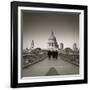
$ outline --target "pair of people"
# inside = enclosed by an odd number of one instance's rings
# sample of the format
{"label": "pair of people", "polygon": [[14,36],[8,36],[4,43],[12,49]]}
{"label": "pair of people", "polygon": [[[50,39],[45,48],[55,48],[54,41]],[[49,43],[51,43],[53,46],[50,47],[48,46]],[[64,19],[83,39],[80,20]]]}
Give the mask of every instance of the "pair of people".
{"label": "pair of people", "polygon": [[48,57],[50,61],[51,57],[54,59],[57,59],[58,57],[58,51],[57,50],[53,51],[50,51],[49,49],[48,53]]}

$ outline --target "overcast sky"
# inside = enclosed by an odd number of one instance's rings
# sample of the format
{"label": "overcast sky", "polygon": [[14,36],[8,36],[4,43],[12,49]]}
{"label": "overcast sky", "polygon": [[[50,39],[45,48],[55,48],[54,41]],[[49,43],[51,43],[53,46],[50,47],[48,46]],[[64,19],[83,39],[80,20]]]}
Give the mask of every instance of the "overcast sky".
{"label": "overcast sky", "polygon": [[67,47],[73,48],[72,47],[73,43],[77,43],[77,46],[79,46],[79,14],[71,13],[54,12],[47,12],[43,11],[45,12],[35,11],[22,11],[22,31],[23,35],[22,36],[23,42],[23,46],[24,50],[26,48],[30,48],[31,41],[34,40],[35,46],[35,47],[46,48],[47,48],[48,39],[50,36],[52,31],[53,31],[56,37],[58,44],[62,43],[64,44],[64,48]]}

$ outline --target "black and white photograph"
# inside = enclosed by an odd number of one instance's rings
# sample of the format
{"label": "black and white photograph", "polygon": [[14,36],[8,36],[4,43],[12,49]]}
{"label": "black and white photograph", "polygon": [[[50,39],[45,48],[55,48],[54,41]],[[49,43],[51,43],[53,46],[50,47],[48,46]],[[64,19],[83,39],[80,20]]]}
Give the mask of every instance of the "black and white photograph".
{"label": "black and white photograph", "polygon": [[13,41],[12,47],[14,47],[12,52],[14,52],[13,54],[12,69],[11,80],[12,78],[12,87],[42,86],[55,85],[72,84],[87,83],[87,6],[72,5],[54,4],[37,3],[25,2],[27,3],[21,2],[12,2],[12,21],[13,39],[12,37]]}
{"label": "black and white photograph", "polygon": [[62,75],[66,75],[79,74],[79,47],[80,49],[79,42],[79,13],[73,13],[57,12],[53,12],[41,11],[43,12],[37,11],[29,11],[31,10],[26,11],[22,10],[22,63],[22,77],[26,77],[43,76]]}

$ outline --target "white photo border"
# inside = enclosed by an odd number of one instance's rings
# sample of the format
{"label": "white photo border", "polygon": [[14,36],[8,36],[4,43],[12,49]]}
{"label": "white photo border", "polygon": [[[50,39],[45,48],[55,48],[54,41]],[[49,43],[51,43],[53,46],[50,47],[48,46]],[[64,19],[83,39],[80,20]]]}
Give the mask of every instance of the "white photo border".
{"label": "white photo border", "polygon": [[[59,9],[55,8],[48,8],[34,7],[28,7],[18,6],[18,83],[28,83],[39,82],[54,81],[59,81],[74,80],[83,80],[84,78],[84,10],[72,9],[63,9],[57,8]],[[37,11],[35,10],[40,11],[46,11],[61,12],[69,12],[76,13],[80,13],[79,18],[80,23],[79,24],[79,39],[80,45],[79,43],[80,49],[80,67],[79,65],[80,70],[80,74],[76,75],[62,75],[58,76],[60,75],[56,76],[45,76],[31,77],[27,77],[21,78],[21,55],[22,57],[21,53],[22,55],[21,50],[21,10],[31,10],[35,11],[33,10]]]}

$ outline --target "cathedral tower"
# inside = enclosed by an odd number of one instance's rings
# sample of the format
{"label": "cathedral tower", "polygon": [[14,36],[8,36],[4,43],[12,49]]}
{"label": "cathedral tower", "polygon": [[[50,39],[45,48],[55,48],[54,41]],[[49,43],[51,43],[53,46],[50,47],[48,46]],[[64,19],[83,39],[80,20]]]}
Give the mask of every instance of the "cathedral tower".
{"label": "cathedral tower", "polygon": [[31,44],[30,49],[34,49],[34,40],[32,40]]}

